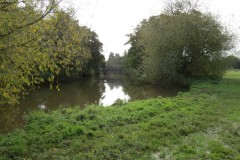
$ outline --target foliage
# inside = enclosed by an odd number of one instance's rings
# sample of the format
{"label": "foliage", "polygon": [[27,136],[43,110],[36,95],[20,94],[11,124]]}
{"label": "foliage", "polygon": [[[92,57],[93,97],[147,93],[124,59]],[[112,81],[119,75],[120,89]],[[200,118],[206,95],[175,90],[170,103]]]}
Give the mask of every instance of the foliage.
{"label": "foliage", "polygon": [[73,70],[77,70],[78,72],[82,72],[84,67],[87,63],[91,56],[89,47],[87,46],[88,42],[88,37],[90,33],[85,27],[80,27],[77,20],[76,20],[71,17],[71,13],[68,13],[60,10],[55,13],[43,22],[42,29],[38,35],[42,37],[38,43],[40,44],[40,52],[47,56],[49,63],[46,67],[51,74],[51,76],[55,74],[59,74],[61,72],[66,72],[67,76]]}
{"label": "foliage", "polygon": [[43,81],[39,74],[38,67],[42,65],[36,62],[44,62],[44,56],[38,52],[38,46],[37,42],[38,38],[37,33],[39,29],[39,23],[57,6],[60,1],[56,0],[50,0],[43,3],[40,1],[31,0],[21,1],[14,0],[12,1],[1,0],[0,3],[0,66],[0,104],[5,103],[15,103],[19,97],[20,93],[25,93],[26,87],[31,86],[34,84],[37,84]]}
{"label": "foliage", "polygon": [[0,136],[0,158],[5,159],[111,159],[211,159],[215,160],[222,159],[239,159],[240,135],[239,129],[240,125],[239,99],[240,83],[240,72],[232,71],[226,73],[225,78],[220,83],[204,82],[197,82],[193,83],[190,92],[183,93],[179,93],[177,97],[145,100],[128,103],[110,107],[90,106],[82,110],[78,107],[72,108],[64,108],[51,112],[45,113],[41,111],[34,112],[27,116],[27,123],[25,127],[9,134]]}
{"label": "foliage", "polygon": [[105,59],[103,55],[101,54],[102,50],[102,46],[103,44],[99,41],[98,36],[94,31],[90,31],[90,30],[86,28],[87,31],[89,32],[88,37],[86,43],[86,44],[90,51],[91,55],[91,59],[89,60],[87,65],[86,65],[84,74],[88,74],[90,75],[94,74],[99,75],[101,70],[103,70],[105,67]]}
{"label": "foliage", "polygon": [[135,30],[135,33],[133,34],[128,34],[129,40],[126,44],[130,44],[131,46],[129,50],[124,54],[123,59],[124,66],[125,72],[129,74],[131,79],[136,80],[142,80],[143,78],[143,69],[142,71],[144,52],[144,47],[140,42],[141,37],[140,36],[140,29],[142,24],[142,27],[144,23],[146,23],[145,19]]}
{"label": "foliage", "polygon": [[240,59],[237,57],[233,55],[230,55],[225,58],[225,62],[228,68],[231,69],[240,69]]}
{"label": "foliage", "polygon": [[143,21],[136,29],[134,33],[130,35],[130,39],[128,43],[130,43],[131,47],[125,57],[127,68],[130,72],[130,76],[134,75],[136,79],[144,80],[156,84],[165,86],[166,85],[184,84],[189,78],[204,77],[218,78],[221,77],[225,69],[224,60],[225,53],[231,46],[231,41],[232,37],[215,17],[209,13],[203,13],[199,11],[191,1],[176,1],[176,3],[172,3],[167,6],[165,12],[158,16],[155,16]]}
{"label": "foliage", "polygon": [[1,0],[0,3],[0,83],[0,104],[13,104],[17,102],[21,96],[27,94],[29,89],[33,89],[35,85],[37,85],[47,81],[51,82],[58,81],[58,74],[70,75],[71,71],[76,71],[81,74],[89,63],[89,60],[100,61],[102,62],[101,47],[102,44],[98,41],[96,34],[86,27],[79,26],[78,21],[72,16],[73,12],[71,9],[64,11],[58,5],[62,0],[52,0],[42,1],[36,0],[16,1],[18,0],[11,1]]}
{"label": "foliage", "polygon": [[106,63],[106,69],[109,70],[113,70],[111,69],[116,70],[121,70],[123,66],[123,61],[121,56],[117,53],[115,54],[111,52],[108,59]]}

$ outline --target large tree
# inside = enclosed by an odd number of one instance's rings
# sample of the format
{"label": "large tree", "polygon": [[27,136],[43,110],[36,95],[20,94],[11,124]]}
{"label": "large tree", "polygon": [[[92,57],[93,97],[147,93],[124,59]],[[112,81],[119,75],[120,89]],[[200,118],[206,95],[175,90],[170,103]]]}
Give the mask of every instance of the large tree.
{"label": "large tree", "polygon": [[[78,21],[74,18],[71,10],[63,11],[58,5],[61,0],[26,0],[22,1],[16,0],[10,1],[0,0],[0,104],[13,104],[17,102],[21,96],[25,94],[36,85],[46,81],[53,83],[61,72],[68,75],[73,70],[82,73],[91,58],[93,58],[92,54],[91,37],[93,33],[86,27],[79,26]],[[100,47],[94,49],[101,51],[101,43],[99,42]]]}
{"label": "large tree", "polygon": [[148,21],[143,21],[134,34],[130,38],[130,44],[133,44],[125,57],[138,57],[141,55],[140,60],[136,58],[134,66],[133,66],[128,69],[135,69],[137,65],[137,71],[142,74],[140,78],[155,84],[166,85],[184,84],[188,78],[201,77],[205,77],[216,78],[221,77],[224,71],[224,59],[226,51],[231,47],[231,39],[232,37],[215,17],[209,13],[203,13],[196,8],[196,5],[192,4],[191,1],[177,1],[174,3],[170,3],[164,13],[158,16],[152,17]]}
{"label": "large tree", "polygon": [[68,75],[71,70],[75,70],[82,73],[84,67],[88,61],[91,57],[90,50],[88,46],[88,37],[91,33],[84,27],[79,26],[78,21],[73,18],[70,13],[62,11],[63,10],[58,10],[57,12],[50,16],[42,22],[41,28],[39,31],[39,37],[41,37],[38,42],[40,49],[39,51],[46,56],[49,61],[46,67],[50,73],[57,75],[61,72],[65,72]]}
{"label": "large tree", "polygon": [[20,95],[19,93],[25,94],[26,88],[39,83],[43,81],[37,68],[42,65],[41,62],[45,62],[43,55],[39,53],[39,47],[37,43],[39,37],[38,34],[39,28],[41,21],[49,15],[58,5],[61,0],[47,0],[43,1],[37,0],[26,0],[22,1],[18,0],[14,0],[10,1],[6,0],[0,0],[0,104],[5,103],[16,103]]}

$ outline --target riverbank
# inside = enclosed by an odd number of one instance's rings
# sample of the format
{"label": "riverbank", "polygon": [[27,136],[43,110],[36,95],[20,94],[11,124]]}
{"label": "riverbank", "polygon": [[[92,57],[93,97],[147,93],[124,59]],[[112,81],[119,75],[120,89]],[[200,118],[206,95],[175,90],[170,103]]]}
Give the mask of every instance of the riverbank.
{"label": "riverbank", "polygon": [[72,108],[64,108],[47,113],[38,111],[31,114],[27,117],[28,123],[24,128],[9,134],[0,136],[0,159],[107,159],[207,159],[240,159],[240,71],[228,71],[221,82],[197,82],[193,83],[190,91],[185,93],[179,93],[178,96],[171,98],[162,98],[137,101],[126,104],[121,104],[110,107],[91,106],[83,110],[78,107]]}

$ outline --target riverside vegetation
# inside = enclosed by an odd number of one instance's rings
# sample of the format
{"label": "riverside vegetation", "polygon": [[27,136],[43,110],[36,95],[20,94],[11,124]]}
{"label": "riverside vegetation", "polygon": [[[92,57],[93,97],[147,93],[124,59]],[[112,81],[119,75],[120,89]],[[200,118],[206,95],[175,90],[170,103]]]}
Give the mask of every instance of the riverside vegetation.
{"label": "riverside vegetation", "polygon": [[99,41],[97,33],[96,33],[86,26],[80,26],[78,21],[74,15],[75,11],[68,7],[64,9],[60,7],[61,0],[48,0],[44,1],[34,0],[26,0],[22,1],[16,0],[0,0],[0,105],[12,105],[18,103],[20,98],[26,95],[38,85],[50,82],[50,88],[55,88],[59,90],[59,82],[67,77],[83,77],[87,75],[98,75],[101,69],[104,68],[104,57],[101,53],[103,44]]}
{"label": "riverside vegetation", "polygon": [[[143,20],[129,37],[130,48],[122,58],[117,55],[112,54],[112,63],[107,63],[106,68],[114,64],[114,59],[122,62],[117,65],[122,68],[134,82],[149,83],[158,86],[190,86],[190,92],[180,93],[174,98],[159,98],[126,103],[118,100],[112,107],[105,107],[94,105],[88,106],[85,110],[78,107],[60,108],[52,112],[36,111],[26,115],[26,124],[23,128],[7,134],[0,135],[0,159],[97,159],[217,159],[240,159],[240,113],[239,109],[240,99],[240,71],[234,70],[225,72],[228,67],[238,68],[240,59],[234,56],[228,57],[233,45],[234,36],[228,30],[213,14],[202,12],[192,0],[176,0],[166,5],[164,12],[160,15],[151,17],[147,20]],[[11,105],[17,103],[21,97],[27,94],[38,85],[49,82],[52,89],[54,84],[57,90],[62,78],[74,76],[83,78],[92,75],[98,75],[105,70],[104,58],[102,54],[102,44],[99,40],[97,34],[84,26],[79,26],[78,20],[73,17],[75,12],[70,8],[62,9],[59,4],[62,0],[48,0],[44,1],[35,0],[15,1],[0,0],[0,105]],[[195,79],[206,79],[200,81]]]}
{"label": "riverside vegetation", "polygon": [[63,108],[47,113],[41,111],[37,111],[32,113],[26,117],[27,123],[24,128],[8,134],[0,136],[0,159],[106,159],[217,159],[240,159],[240,95],[240,71],[228,71],[222,81],[195,81],[192,85],[190,91],[185,93],[179,93],[178,96],[170,98],[160,98],[131,102],[126,104],[120,103],[110,107],[90,106],[85,109],[76,108]]}

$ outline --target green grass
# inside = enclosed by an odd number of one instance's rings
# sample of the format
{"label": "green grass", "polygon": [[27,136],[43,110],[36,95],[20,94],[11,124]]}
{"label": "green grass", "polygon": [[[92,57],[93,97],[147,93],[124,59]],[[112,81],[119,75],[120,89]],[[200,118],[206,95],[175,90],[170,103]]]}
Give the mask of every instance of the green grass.
{"label": "green grass", "polygon": [[209,159],[214,160],[227,159],[240,160],[240,71],[230,71],[225,74],[224,79],[220,82],[197,82],[193,83],[190,91],[185,93],[179,93],[177,97],[169,98],[163,98],[137,101],[110,107],[90,106],[82,111],[79,107],[71,108],[63,108],[49,113],[39,112],[35,112],[27,116],[27,123],[25,127],[12,133],[0,136],[0,159],[54,159],[59,160],[64,159],[97,159],[130,159],[153,159],[160,160],[179,159],[183,160],[190,159]]}
{"label": "green grass", "polygon": [[240,70],[238,70],[234,69],[236,70],[231,70],[225,73],[225,74],[224,78],[227,79],[234,79],[239,80],[240,74]]}

